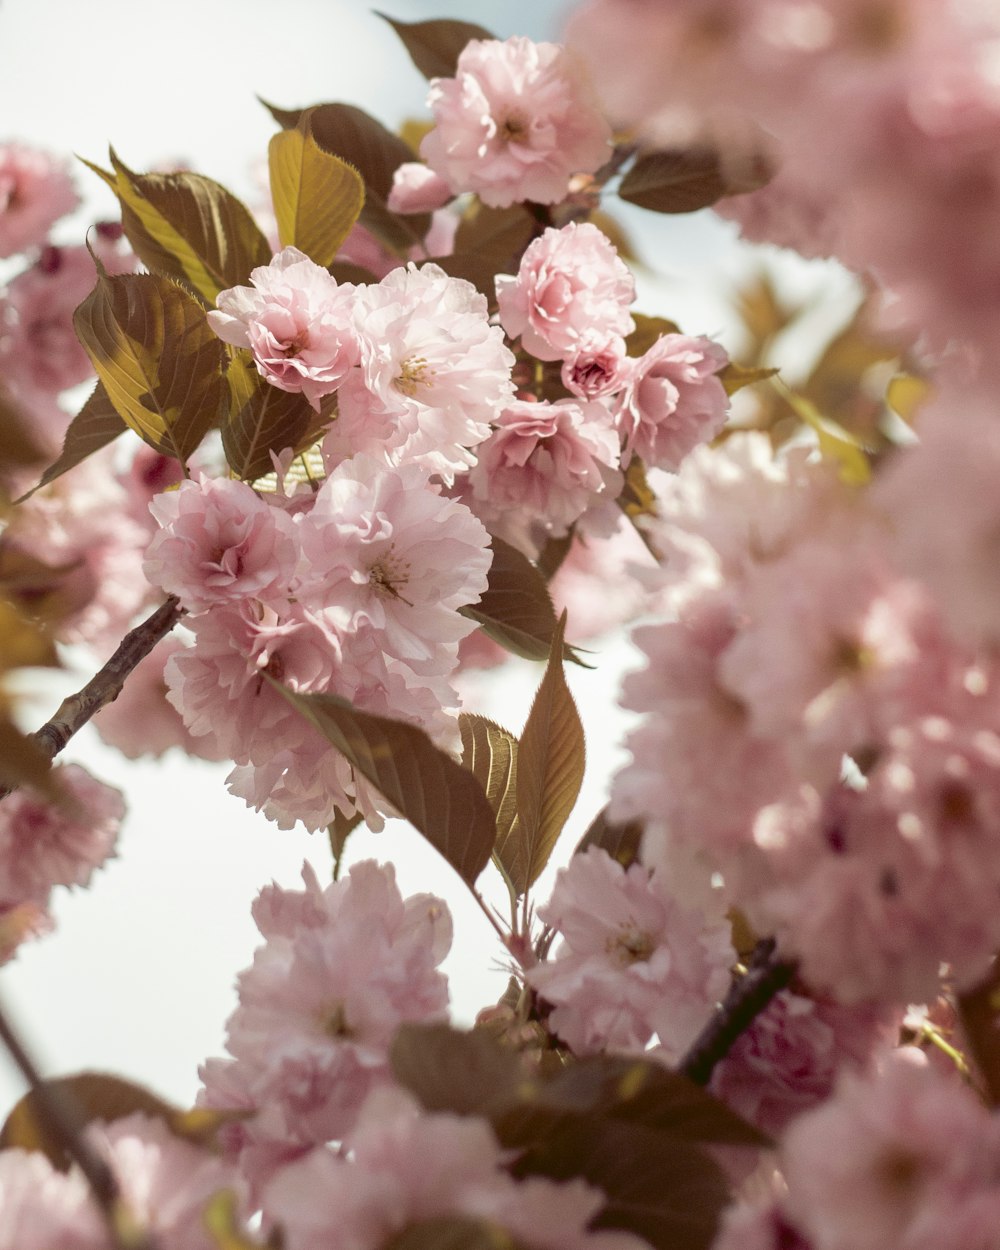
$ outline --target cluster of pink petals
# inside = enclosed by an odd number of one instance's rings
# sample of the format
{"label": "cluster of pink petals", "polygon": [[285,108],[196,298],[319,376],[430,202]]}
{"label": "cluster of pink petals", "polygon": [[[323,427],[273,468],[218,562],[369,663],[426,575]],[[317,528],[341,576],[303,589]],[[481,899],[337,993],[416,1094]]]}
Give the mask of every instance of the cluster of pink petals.
{"label": "cluster of pink petals", "polygon": [[[722,449],[696,451],[667,482],[652,539],[665,559],[659,594],[672,619],[638,630],[636,640],[649,658],[648,668],[625,682],[625,703],[646,717],[629,739],[634,761],[616,779],[612,801],[615,818],[644,820],[648,861],[666,869],[694,856],[722,875],[729,900],[746,913],[757,932],[777,934],[783,950],[798,959],[807,985],[844,1003],[921,1001],[935,996],[942,962],[963,985],[975,982],[1000,939],[994,903],[1000,880],[994,809],[1000,762],[995,724],[999,674],[951,638],[924,587],[901,576],[893,564],[885,519],[863,498],[797,452],[774,458],[764,438],[734,435]],[[862,765],[850,783],[840,779],[845,755]]]}
{"label": "cluster of pink petals", "polygon": [[44,243],[53,224],[78,206],[79,198],[66,162],[37,149],[14,143],[0,144],[0,258],[7,258],[17,253]]}
{"label": "cluster of pink petals", "polygon": [[674,1062],[684,1053],[729,985],[729,970],[734,960],[727,922],[710,908],[689,907],[671,892],[663,879],[637,863],[626,870],[601,849],[593,847],[578,855],[558,874],[552,897],[538,915],[563,937],[554,958],[528,969],[525,978],[552,1010],[548,1020],[555,1033],[578,1055],[606,1050],[642,1051],[655,1036],[664,1060]]}
{"label": "cluster of pink petals", "polygon": [[368,1098],[352,1134],[350,1156],[319,1149],[282,1170],[264,1192],[264,1213],[281,1226],[288,1250],[324,1250],[333,1245],[351,1250],[379,1250],[424,1221],[455,1216],[484,1222],[494,1230],[497,1244],[515,1244],[529,1250],[641,1250],[647,1244],[632,1234],[607,1229],[591,1232],[588,1227],[603,1205],[603,1194],[580,1179],[559,1183],[538,1176],[516,1181],[504,1170],[505,1156],[486,1121],[473,1117],[421,1113],[411,1097],[396,1089],[379,1089]]}
{"label": "cluster of pink petals", "polygon": [[611,128],[597,107],[576,60],[562,46],[515,37],[503,41],[471,40],[460,54],[454,78],[432,80],[427,102],[436,123],[421,143],[420,154],[433,171],[445,180],[453,193],[475,192],[486,205],[503,208],[517,202],[557,203],[565,199],[572,174],[596,172],[610,156]]}
{"label": "cluster of pink petals", "polygon": [[452,193],[446,181],[427,166],[419,162],[405,162],[395,170],[391,189],[387,201],[388,207],[395,212],[405,214],[417,214],[436,211],[452,198]]}
{"label": "cluster of pink petals", "polygon": [[464,505],[441,494],[418,464],[395,467],[359,455],[339,465],[315,492],[262,497],[242,482],[202,477],[157,497],[151,509],[162,527],[150,543],[145,568],[151,582],[180,597],[195,644],[176,651],[164,669],[171,700],[192,735],[207,739],[208,753],[228,755],[238,766],[231,778],[232,789],[286,827],[299,819],[312,829],[330,823],[335,807],[350,815],[360,806],[374,819],[373,796],[356,782],[346,761],[282,695],[277,684],[302,693],[334,693],[371,712],[417,723],[448,746],[454,745],[456,696],[449,683],[461,641],[475,626],[457,611],[483,594],[491,558],[488,533]]}
{"label": "cluster of pink petals", "polygon": [[[210,1201],[226,1190],[240,1196],[243,1187],[233,1167],[211,1152],[171,1134],[164,1122],[137,1114],[107,1124],[95,1123],[88,1130],[89,1144],[106,1158],[120,1187],[122,1201],[130,1218],[164,1250],[214,1250],[218,1243],[205,1224],[204,1213]],[[9,1149],[0,1152],[0,1250],[111,1250],[116,1243],[91,1194],[90,1187],[79,1170],[57,1171],[41,1152]]]}
{"label": "cluster of pink petals", "polygon": [[478,462],[468,475],[473,505],[492,532],[534,555],[545,538],[563,535],[591,507],[603,498],[614,500],[622,488],[622,477],[617,468],[620,450],[618,436],[607,408],[598,401],[586,402],[568,399],[555,402],[515,401],[502,411],[491,437],[480,447]]}
{"label": "cluster of pink petals", "polygon": [[239,1004],[227,1023],[228,1059],[212,1059],[203,1068],[202,1104],[251,1111],[253,1116],[230,1127],[229,1147],[241,1154],[241,1166],[257,1179],[306,1148],[347,1136],[369,1091],[390,1081],[388,1049],[401,1022],[443,1019],[448,1005],[447,980],[438,967],[451,945],[451,919],[444,901],[428,894],[402,899],[391,867],[368,861],[353,866],[348,876],[322,890],[310,868],[304,869],[304,892],[265,887],[254,906],[254,918],[266,941],[238,980]]}
{"label": "cluster of pink petals", "polygon": [[[780,1161],[787,1189],[767,1211],[736,1210],[714,1250],[733,1250],[738,1247],[808,1247],[812,1250],[881,1250],[888,1245],[901,1250],[962,1250],[993,1245],[1000,1216],[1000,1122],[953,1073],[945,1075],[933,1068],[915,1050],[903,1050],[887,1058],[879,1071],[867,1076],[844,1074],[830,1100],[795,1120],[782,1140]],[[785,1239],[767,1240],[764,1230],[769,1226],[788,1230]],[[736,1231],[757,1228],[756,1236],[740,1240]]]}
{"label": "cluster of pink petals", "polygon": [[52,889],[58,886],[75,887],[88,885],[94,871],[113,856],[125,807],[121,792],[98,780],[78,764],[55,765],[52,777],[60,792],[59,800],[45,798],[27,787],[12,792],[0,806],[0,964],[11,958],[23,940],[47,933],[53,927],[48,911]]}
{"label": "cluster of pink petals", "polygon": [[514,394],[510,374],[514,361],[500,328],[489,323],[487,301],[469,282],[449,277],[435,264],[393,270],[381,283],[358,289],[354,308],[361,342],[360,366],[338,392],[339,415],[326,437],[323,450],[330,466],[360,452],[381,456],[387,463],[420,463],[447,482],[475,462],[471,449],[488,437],[491,423]]}
{"label": "cluster of pink petals", "polygon": [[573,358],[587,345],[590,350],[595,331],[600,333],[605,343],[613,336],[625,336],[635,327],[629,308],[635,297],[634,278],[605,234],[591,222],[573,223],[561,229],[549,228],[525,250],[516,276],[499,275],[495,281],[501,322],[510,338],[520,338],[524,348],[541,361]]}
{"label": "cluster of pink petals", "polygon": [[863,1070],[879,1052],[887,1051],[897,1042],[903,1011],[881,1011],[867,1006],[845,1007],[787,990],[778,995],[741,1036],[713,1073],[711,1091],[756,1127],[777,1138],[796,1116],[820,1104],[830,1095],[841,1067]]}
{"label": "cluster of pink petals", "polygon": [[325,270],[294,247],[287,247],[268,264],[252,270],[250,287],[235,287],[221,292],[217,299],[218,308],[207,315],[214,331],[226,342],[251,350],[257,370],[267,381],[285,391],[303,393],[318,412],[321,398],[335,391],[358,360],[359,346],[353,315],[353,284],[340,284]]}

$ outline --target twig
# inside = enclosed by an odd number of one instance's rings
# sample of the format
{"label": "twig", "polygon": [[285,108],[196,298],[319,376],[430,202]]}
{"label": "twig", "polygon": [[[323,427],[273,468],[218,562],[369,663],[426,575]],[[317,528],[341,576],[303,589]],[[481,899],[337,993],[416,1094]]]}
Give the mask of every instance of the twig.
{"label": "twig", "polygon": [[44,1131],[79,1168],[88,1184],[94,1199],[108,1225],[114,1245],[122,1250],[155,1250],[154,1242],[146,1235],[135,1229],[127,1236],[123,1231],[123,1210],[119,1185],[109,1165],[89,1144],[82,1135],[83,1118],[63,1093],[57,1095],[42,1078],[34,1062],[11,1025],[4,1011],[0,1006],[0,1039],[31,1090],[35,1111]]}
{"label": "twig", "polygon": [[775,943],[773,939],[766,939],[757,943],[749,960],[746,973],[733,983],[722,1005],[692,1045],[677,1070],[699,1085],[707,1085],[717,1064],[724,1059],[738,1039],[779,992],[788,986],[795,974],[795,964],[774,960]]}
{"label": "twig", "polygon": [[[148,617],[125,636],[116,651],[93,678],[77,693],[66,697],[53,717],[31,736],[50,758],[54,758],[67,744],[74,734],[100,710],[119,695],[129,674],[152,650],[155,645],[173,628],[184,612],[175,596],[171,596]],[[0,801],[18,787],[0,787]]]}

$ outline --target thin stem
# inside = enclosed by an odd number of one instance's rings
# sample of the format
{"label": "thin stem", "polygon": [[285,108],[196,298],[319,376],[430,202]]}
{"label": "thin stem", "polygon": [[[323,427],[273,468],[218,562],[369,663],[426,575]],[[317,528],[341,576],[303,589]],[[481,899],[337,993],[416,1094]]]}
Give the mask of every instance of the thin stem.
{"label": "thin stem", "polygon": [[509,939],[509,935],[505,933],[501,925],[486,903],[481,894],[474,888],[470,887],[472,894],[483,913],[497,934],[502,944],[506,947]]}
{"label": "thin stem", "polygon": [[724,1002],[692,1045],[677,1070],[699,1085],[707,1085],[717,1064],[724,1059],[738,1039],[779,992],[788,986],[795,974],[795,964],[774,960],[775,944],[773,938],[757,942],[743,976],[733,982]]}
{"label": "thin stem", "polygon": [[[128,676],[138,664],[173,627],[184,613],[176,597],[171,596],[148,617],[126,635],[114,653],[94,677],[77,693],[66,698],[53,717],[31,736],[52,760],[61,752],[72,737],[103,707],[118,697]],[[0,788],[0,800],[17,789],[17,785]]]}

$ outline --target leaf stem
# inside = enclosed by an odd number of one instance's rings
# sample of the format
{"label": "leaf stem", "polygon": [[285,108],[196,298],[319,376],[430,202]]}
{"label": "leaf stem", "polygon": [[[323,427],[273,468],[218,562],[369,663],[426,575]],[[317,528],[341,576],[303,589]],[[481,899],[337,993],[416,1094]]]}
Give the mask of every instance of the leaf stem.
{"label": "leaf stem", "polygon": [[[78,692],[66,698],[52,718],[31,736],[52,760],[61,752],[73,736],[101,709],[119,695],[129,674],[152,650],[155,645],[173,628],[184,612],[175,596],[171,596],[146,619],[126,634],[118,648],[93,678]],[[0,801],[14,791],[18,786],[0,787]]]}
{"label": "leaf stem", "polygon": [[713,1017],[695,1040],[678,1066],[678,1071],[700,1086],[707,1085],[717,1064],[724,1059],[738,1039],[781,990],[787,987],[795,975],[796,967],[793,963],[774,960],[775,940],[770,938],[758,942],[748,962],[746,972],[733,982],[725,999]]}

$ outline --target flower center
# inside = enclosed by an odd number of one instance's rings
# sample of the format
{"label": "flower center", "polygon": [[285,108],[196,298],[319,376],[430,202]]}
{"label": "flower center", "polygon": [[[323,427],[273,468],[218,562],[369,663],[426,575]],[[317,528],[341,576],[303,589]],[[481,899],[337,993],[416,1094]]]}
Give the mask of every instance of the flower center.
{"label": "flower center", "polygon": [[345,1009],[342,1003],[338,1003],[324,1015],[321,1022],[323,1031],[325,1035],[334,1039],[348,1039],[354,1037],[354,1032],[347,1020]]}
{"label": "flower center", "polygon": [[415,395],[417,388],[422,385],[429,386],[433,385],[434,371],[430,370],[426,359],[421,357],[411,357],[402,362],[399,375],[393,380],[393,384],[398,391],[411,398]]}
{"label": "flower center", "polygon": [[498,128],[499,135],[504,142],[511,143],[521,143],[526,140],[529,129],[529,123],[527,117],[521,113],[515,112],[508,115]]}
{"label": "flower center", "polygon": [[649,959],[655,948],[655,943],[650,934],[632,927],[622,926],[617,933],[609,937],[606,946],[607,951],[621,966],[626,967]]}
{"label": "flower center", "polygon": [[369,583],[377,595],[398,599],[412,608],[413,604],[400,593],[400,587],[406,586],[411,572],[411,563],[395,555],[393,544],[369,569]]}

